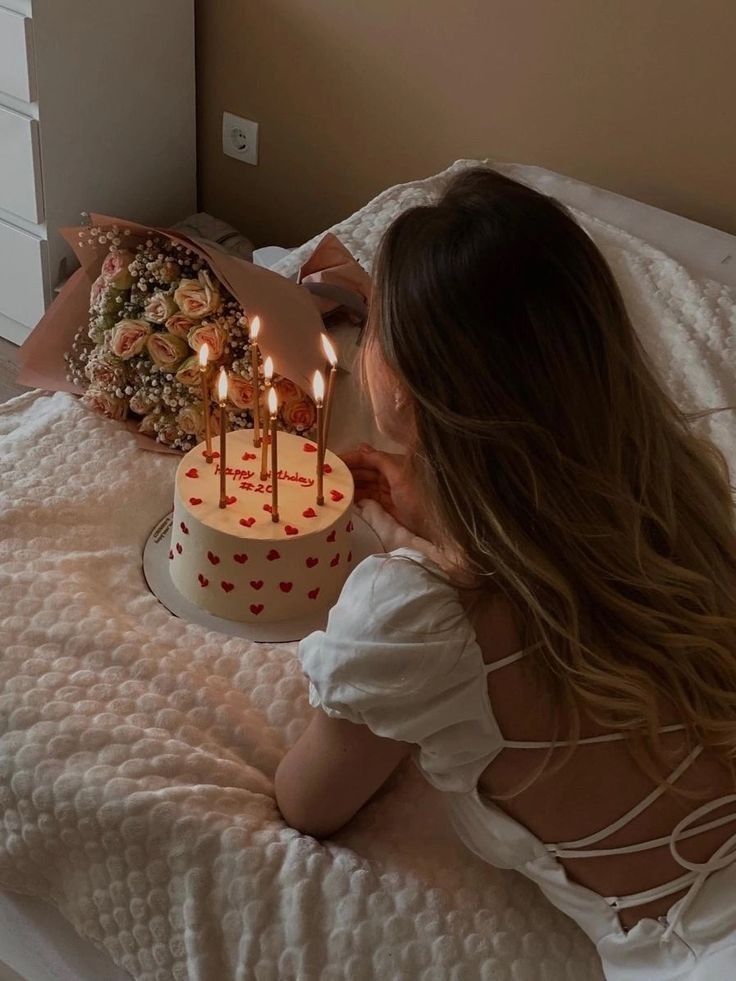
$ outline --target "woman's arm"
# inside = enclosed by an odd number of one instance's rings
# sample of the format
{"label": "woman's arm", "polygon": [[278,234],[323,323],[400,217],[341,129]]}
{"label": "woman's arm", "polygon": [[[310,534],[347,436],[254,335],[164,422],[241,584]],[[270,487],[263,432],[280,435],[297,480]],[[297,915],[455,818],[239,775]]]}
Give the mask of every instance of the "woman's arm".
{"label": "woman's arm", "polygon": [[396,741],[375,735],[367,726],[353,723],[343,719],[331,718],[320,708],[315,713],[307,729],[283,758],[276,771],[275,786],[277,804],[286,822],[299,831],[317,838],[329,837],[345,825],[376,792],[412,749],[412,744]]}

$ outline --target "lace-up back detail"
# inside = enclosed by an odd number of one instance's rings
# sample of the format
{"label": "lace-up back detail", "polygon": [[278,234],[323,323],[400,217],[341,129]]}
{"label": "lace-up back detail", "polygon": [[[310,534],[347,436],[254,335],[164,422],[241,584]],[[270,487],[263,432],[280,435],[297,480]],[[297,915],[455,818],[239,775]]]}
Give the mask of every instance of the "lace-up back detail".
{"label": "lace-up back detail", "polygon": [[[698,943],[709,959],[717,946],[720,972],[724,943],[733,954],[732,976],[736,978],[736,912],[727,897],[736,892],[736,831],[703,862],[691,862],[682,853],[682,842],[736,821],[736,793],[724,795],[694,809],[662,836],[617,847],[605,847],[608,839],[643,814],[686,773],[704,751],[696,745],[673,770],[664,786],[655,788],[600,829],[569,840],[547,842],[479,792],[479,779],[504,750],[537,750],[566,744],[505,737],[495,716],[488,692],[488,677],[528,655],[523,650],[486,665],[473,628],[455,590],[435,564],[415,549],[404,548],[366,559],[353,571],[329,617],[327,628],[303,639],[298,650],[308,679],[310,704],[337,718],[368,726],[378,736],[414,744],[413,761],[430,784],[441,790],[451,823],[464,844],[490,865],[516,869],[537,883],[549,900],[572,917],[598,945],[608,981],[722,980],[724,974],[691,974],[701,959]],[[682,873],[652,888],[623,895],[604,895],[568,877],[564,862],[628,854],[646,855],[653,849],[666,847]],[[629,931],[622,927],[618,912],[684,893],[658,921],[644,915]],[[580,753],[594,752],[593,746],[624,740],[623,734],[609,733],[579,739]],[[667,725],[662,732],[679,732],[683,725]],[[700,924],[695,934],[682,924]],[[728,814],[709,815],[728,805]]]}
{"label": "lace-up back detail", "polygon": [[[544,847],[558,859],[573,859],[596,858],[643,852],[668,845],[671,855],[684,871],[681,876],[652,888],[628,895],[603,897],[613,910],[631,909],[677,893],[689,886],[688,891],[667,924],[665,937],[672,933],[710,873],[726,867],[736,859],[736,832],[723,843],[706,862],[696,863],[684,858],[678,848],[680,841],[736,821],[736,794],[723,795],[697,808],[675,825],[670,834],[629,845],[609,848],[592,847],[609,838],[632,822],[664,794],[689,768],[702,753],[702,745],[697,745],[672,771],[666,781],[605,827],[584,837],[559,843],[545,843]],[[569,745],[567,741],[524,741],[503,739],[503,749],[539,749]],[[486,677],[528,655],[529,651],[522,650],[483,666]],[[627,736],[618,732],[577,739],[575,746],[583,747],[602,743],[623,741]],[[700,819],[728,804],[734,805],[732,812],[701,824]],[[684,731],[684,725],[674,724],[660,727],[660,733]]]}

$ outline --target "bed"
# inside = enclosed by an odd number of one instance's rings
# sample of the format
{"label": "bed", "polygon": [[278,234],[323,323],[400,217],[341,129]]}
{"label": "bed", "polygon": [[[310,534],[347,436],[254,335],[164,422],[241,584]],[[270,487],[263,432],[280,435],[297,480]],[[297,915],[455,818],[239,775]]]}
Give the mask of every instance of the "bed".
{"label": "bed", "polygon": [[[139,569],[141,548],[152,525],[169,508],[175,460],[140,452],[127,433],[84,410],[67,395],[31,392],[0,408],[4,548],[0,558],[0,613],[6,645],[0,664],[0,713],[11,720],[0,747],[0,887],[0,981],[95,981],[238,978],[244,981],[411,979],[426,981],[596,981],[601,975],[595,950],[581,932],[517,874],[484,866],[453,837],[440,798],[407,761],[346,828],[323,844],[285,827],[273,803],[272,778],[279,759],[306,726],[310,711],[294,645],[253,646],[176,621],[148,594]],[[635,323],[668,388],[686,409],[736,403],[733,346],[736,335],[736,237],[538,168],[509,164],[499,168],[565,201],[604,251],[623,289]],[[442,175],[389,189],[333,229],[360,261],[369,266],[380,234],[398,210],[433,197],[448,174],[471,163],[459,160]],[[114,744],[90,724],[74,725],[92,703],[115,699],[123,717],[127,697],[129,733],[120,732]],[[367,415],[337,412],[336,449],[372,434]],[[736,460],[736,424],[730,412],[704,419],[704,430]],[[276,270],[291,276],[316,240],[278,258]],[[137,784],[143,772],[156,774],[156,784]],[[337,398],[350,401],[349,379]],[[162,805],[149,801],[158,787]]]}

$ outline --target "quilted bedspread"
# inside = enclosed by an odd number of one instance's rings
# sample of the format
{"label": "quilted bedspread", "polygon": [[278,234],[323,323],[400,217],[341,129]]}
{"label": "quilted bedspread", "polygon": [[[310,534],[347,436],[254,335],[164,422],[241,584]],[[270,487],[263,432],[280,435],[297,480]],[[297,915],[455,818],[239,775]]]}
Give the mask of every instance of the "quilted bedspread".
{"label": "quilted bedspread", "polygon": [[[449,829],[441,794],[424,782],[409,758],[342,832],[322,843],[288,828],[274,804],[273,775],[280,759],[304,729],[312,712],[295,645],[257,645],[177,620],[147,591],[141,568],[141,551],[151,527],[170,508],[176,459],[140,450],[131,435],[62,394],[31,393],[0,408],[0,627],[0,887],[43,897],[137,980],[380,981],[596,981],[601,975],[595,950],[572,922],[552,908],[534,886],[515,873],[492,869],[466,850]],[[624,289],[634,320],[670,391],[689,408],[736,403],[733,348],[736,331],[736,296],[724,287],[696,281],[664,255],[612,227],[578,216],[606,253]],[[333,230],[368,267],[380,233],[401,208],[433,198],[444,181],[443,176],[389,190]],[[735,414],[726,411],[702,422],[732,459],[736,448]],[[281,264],[290,274],[310,250],[310,243]]]}

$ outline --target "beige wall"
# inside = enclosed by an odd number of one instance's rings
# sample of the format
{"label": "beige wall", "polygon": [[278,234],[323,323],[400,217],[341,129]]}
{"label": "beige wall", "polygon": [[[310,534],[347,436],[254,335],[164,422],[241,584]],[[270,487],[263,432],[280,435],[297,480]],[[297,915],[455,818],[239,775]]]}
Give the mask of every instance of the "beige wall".
{"label": "beige wall", "polygon": [[[483,157],[543,166],[736,233],[736,0],[197,0],[201,207],[234,223],[258,243],[296,244],[353,211],[385,186],[437,172],[459,157]],[[252,168],[221,154],[221,116],[226,109],[260,122],[260,165]]]}

